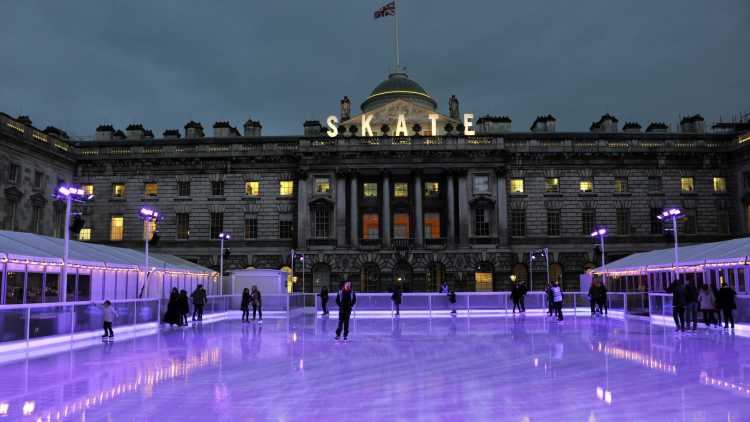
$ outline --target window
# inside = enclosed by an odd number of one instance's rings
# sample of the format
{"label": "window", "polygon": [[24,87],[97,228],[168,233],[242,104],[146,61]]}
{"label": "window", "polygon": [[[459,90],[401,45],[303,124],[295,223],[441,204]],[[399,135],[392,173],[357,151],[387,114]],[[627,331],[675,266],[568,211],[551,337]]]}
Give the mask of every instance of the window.
{"label": "window", "polygon": [[662,190],[662,178],[659,176],[649,176],[648,179],[648,191],[651,192],[661,192]]}
{"label": "window", "polygon": [[31,272],[27,274],[27,284],[26,299],[26,303],[39,303],[42,301],[43,279],[43,273],[31,273]]}
{"label": "window", "polygon": [[32,233],[41,234],[42,228],[42,220],[43,208],[39,206],[32,206],[32,214],[31,231]]}
{"label": "window", "polygon": [[473,179],[473,185],[474,193],[489,193],[489,175],[475,175]]}
{"label": "window", "polygon": [[594,230],[596,222],[596,210],[592,208],[586,208],[582,210],[582,234],[587,236],[591,234]]}
{"label": "window", "polygon": [[729,209],[719,209],[717,211],[718,227],[719,233],[724,234],[730,234],[730,223],[731,213]]}
{"label": "window", "polygon": [[19,272],[15,272],[7,271],[6,300],[5,304],[19,304],[23,303],[24,299],[24,273]]}
{"label": "window", "polygon": [[34,188],[39,189],[41,189],[43,180],[43,173],[39,171],[35,171],[34,176]]}
{"label": "window", "polygon": [[424,213],[424,235],[426,239],[439,239],[441,236],[440,217],[440,213]]}
{"label": "window", "polygon": [[366,198],[376,198],[378,195],[378,187],[377,183],[364,183],[363,186],[363,196]]}
{"label": "window", "polygon": [[693,177],[682,177],[680,178],[680,182],[681,192],[684,193],[692,193],[694,190],[694,181]]}
{"label": "window", "polygon": [[485,237],[490,235],[489,210],[484,208],[476,208],[474,212],[474,235],[479,237],[481,236]]}
{"label": "window", "polygon": [[211,194],[214,196],[223,196],[224,194],[224,181],[212,181],[211,184]]}
{"label": "window", "polygon": [[723,177],[714,177],[713,180],[713,191],[716,193],[725,193],[726,191],[726,179]]}
{"label": "window", "polygon": [[399,198],[404,198],[408,197],[409,186],[408,183],[402,182],[398,182],[394,184],[394,197]]}
{"label": "window", "polygon": [[16,230],[16,223],[17,209],[18,201],[11,199],[6,199],[6,220],[5,229],[12,231]]}
{"label": "window", "polygon": [[547,232],[548,236],[560,236],[560,224],[561,210],[547,210]]}
{"label": "window", "polygon": [[524,193],[524,179],[511,179],[510,184],[510,192],[513,193]]}
{"label": "window", "polygon": [[410,238],[410,215],[407,213],[394,213],[393,218],[394,227],[393,228],[393,239],[406,239]]}
{"label": "window", "polygon": [[619,235],[626,235],[630,234],[630,210],[626,208],[618,208],[616,211],[616,233]]}
{"label": "window", "polygon": [[20,174],[20,169],[18,165],[13,163],[11,163],[9,167],[8,180],[11,182],[18,182],[19,172]]}
{"label": "window", "polygon": [[110,234],[110,241],[122,241],[124,232],[124,217],[121,215],[111,215]]}
{"label": "window", "polygon": [[144,195],[147,197],[153,197],[158,196],[158,187],[157,183],[151,182],[147,183],[145,183],[144,188]]}
{"label": "window", "polygon": [[661,220],[657,217],[660,216],[662,212],[662,208],[650,208],[650,233],[655,235],[659,234],[663,234],[663,224]]}
{"label": "window", "polygon": [[57,237],[59,238],[64,236],[63,230],[65,215],[65,211],[64,207],[54,206],[53,209],[53,237]]}
{"label": "window", "polygon": [[245,184],[245,192],[246,196],[256,197],[260,196],[260,182],[258,181],[246,181]]}
{"label": "window", "polygon": [[281,181],[280,182],[280,196],[292,196],[294,193],[294,181],[288,180],[283,180]]}
{"label": "window", "polygon": [[158,223],[156,222],[148,222],[144,221],[143,224],[143,229],[142,238],[144,241],[147,240],[151,240],[155,232],[157,232]]}
{"label": "window", "polygon": [[190,235],[190,217],[189,213],[177,213],[176,217],[177,221],[177,239],[184,240],[189,239]]}
{"label": "window", "polygon": [[256,215],[249,214],[245,216],[244,234],[245,239],[257,239],[258,235],[258,220]]}
{"label": "window", "polygon": [[279,226],[279,239],[292,239],[293,235],[293,223],[291,215],[280,215]]}
{"label": "window", "polygon": [[362,233],[363,239],[370,240],[379,239],[379,215],[375,213],[368,213],[363,215],[362,220]]}
{"label": "window", "polygon": [[492,291],[493,283],[493,276],[491,272],[487,272],[477,271],[475,273],[476,291],[482,292],[483,291]]}
{"label": "window", "polygon": [[178,192],[178,196],[187,197],[191,195],[191,182],[189,181],[178,181],[177,184]]}
{"label": "window", "polygon": [[47,273],[45,277],[45,286],[44,301],[48,303],[54,302],[58,302],[60,298],[59,283],[59,275],[55,274]]}
{"label": "window", "polygon": [[325,207],[317,207],[313,209],[313,218],[314,230],[313,234],[315,238],[321,239],[330,238],[330,210]]}
{"label": "window", "polygon": [[78,236],[78,240],[81,241],[90,241],[91,239],[92,232],[91,228],[82,228],[79,233]]}
{"label": "window", "polygon": [[579,182],[579,186],[580,192],[586,193],[590,193],[593,192],[593,181],[590,179],[584,179]]}
{"label": "window", "polygon": [[83,183],[82,188],[86,194],[87,195],[94,195],[94,185],[92,184],[84,184]]}
{"label": "window", "polygon": [[427,182],[424,187],[425,197],[430,198],[437,198],[439,195],[439,183],[437,182]]}
{"label": "window", "polygon": [[518,237],[526,236],[526,209],[515,209],[511,211],[510,217],[511,229],[511,235]]}
{"label": "window", "polygon": [[615,193],[627,193],[629,188],[628,185],[628,178],[626,177],[616,177],[615,180]]}
{"label": "window", "polygon": [[686,234],[693,234],[697,233],[697,209],[684,209],[685,217],[681,220],[682,228],[682,232]]}
{"label": "window", "polygon": [[331,192],[331,187],[330,178],[326,177],[316,177],[314,182],[315,184],[315,194],[327,194]]}
{"label": "window", "polygon": [[548,193],[558,193],[559,191],[559,178],[551,177],[553,178],[546,178],[545,183],[545,192]]}
{"label": "window", "polygon": [[224,216],[222,212],[211,212],[210,215],[210,239],[218,239],[220,233],[224,232],[223,226],[223,222]]}
{"label": "window", "polygon": [[120,183],[116,183],[112,185],[112,196],[116,198],[124,198],[125,196],[125,184]]}

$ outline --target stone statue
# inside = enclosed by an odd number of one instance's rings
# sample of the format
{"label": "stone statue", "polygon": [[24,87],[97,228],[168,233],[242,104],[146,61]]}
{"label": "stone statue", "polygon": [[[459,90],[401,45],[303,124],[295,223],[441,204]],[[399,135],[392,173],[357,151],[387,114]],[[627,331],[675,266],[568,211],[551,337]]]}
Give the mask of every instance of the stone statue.
{"label": "stone statue", "polygon": [[456,96],[452,95],[449,100],[449,116],[454,119],[459,119],[459,102]]}
{"label": "stone statue", "polygon": [[350,119],[351,108],[351,104],[350,101],[347,96],[344,96],[340,103],[340,121],[342,122]]}

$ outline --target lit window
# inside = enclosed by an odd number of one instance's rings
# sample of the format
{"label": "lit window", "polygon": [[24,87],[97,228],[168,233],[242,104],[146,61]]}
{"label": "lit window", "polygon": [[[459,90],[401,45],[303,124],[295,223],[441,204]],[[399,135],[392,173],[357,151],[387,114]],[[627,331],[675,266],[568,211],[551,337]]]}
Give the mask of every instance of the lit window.
{"label": "lit window", "polygon": [[725,193],[726,191],[726,179],[723,177],[714,177],[713,180],[713,188],[714,192],[719,193]]}
{"label": "lit window", "polygon": [[489,193],[489,176],[485,175],[475,175],[473,179],[473,187],[475,193]]}
{"label": "lit window", "polygon": [[260,196],[260,183],[257,181],[247,181],[245,184],[245,192],[247,196],[251,196],[255,197]]}
{"label": "lit window", "polygon": [[378,187],[377,183],[364,183],[363,186],[363,196],[369,198],[373,198],[378,196]]}
{"label": "lit window", "polygon": [[434,197],[438,197],[439,195],[439,183],[437,182],[428,182],[426,183],[425,184],[425,196],[429,198]]}
{"label": "lit window", "polygon": [[330,179],[327,177],[316,177],[315,180],[315,193],[320,194],[325,194],[330,193],[331,188]]}
{"label": "lit window", "polygon": [[370,240],[379,239],[379,215],[374,213],[364,214],[362,218],[362,233],[363,239]]}
{"label": "lit window", "polygon": [[559,192],[559,179],[557,178],[546,178],[545,183],[545,192],[550,193],[555,193]]}
{"label": "lit window", "polygon": [[281,181],[280,182],[280,196],[292,196],[294,192],[294,181],[288,180],[283,180]]}
{"label": "lit window", "polygon": [[396,239],[408,239],[410,236],[410,217],[408,213],[394,213],[393,218],[393,237]]}
{"label": "lit window", "polygon": [[149,182],[150,183],[145,183],[144,192],[146,197],[154,197],[158,195],[158,187],[157,183]]}
{"label": "lit window", "polygon": [[94,193],[94,185],[92,184],[85,184],[81,186],[87,195],[93,195]]}
{"label": "lit window", "polygon": [[694,181],[693,177],[681,177],[680,180],[681,192],[684,193],[690,193],[694,191]]}
{"label": "lit window", "polygon": [[441,237],[440,222],[440,213],[424,213],[424,235],[426,239],[438,239]]}
{"label": "lit window", "polygon": [[112,185],[112,196],[116,198],[124,198],[125,194],[125,184],[124,184],[117,183]]}
{"label": "lit window", "polygon": [[78,238],[79,241],[90,241],[91,239],[91,228],[84,228],[80,230]]}
{"label": "lit window", "polygon": [[593,192],[593,181],[591,180],[581,180],[579,185],[580,187],[580,191],[583,192],[588,193]]}
{"label": "lit window", "polygon": [[484,272],[477,271],[475,274],[476,287],[476,291],[492,291],[493,280],[493,276],[491,272]]}
{"label": "lit window", "polygon": [[404,198],[408,197],[409,186],[408,183],[403,182],[399,182],[394,184],[394,197],[400,198]]}
{"label": "lit window", "polygon": [[[148,222],[144,221],[143,228],[143,240],[151,240],[154,234],[157,230],[157,222]],[[147,224],[148,226],[148,234],[147,231]]]}
{"label": "lit window", "polygon": [[123,241],[124,223],[124,217],[120,215],[111,217],[111,222],[110,241]]}
{"label": "lit window", "polygon": [[628,178],[626,177],[616,177],[615,180],[615,192],[618,193],[627,193],[628,191]]}
{"label": "lit window", "polygon": [[510,192],[513,193],[524,193],[524,179],[511,179],[510,184]]}

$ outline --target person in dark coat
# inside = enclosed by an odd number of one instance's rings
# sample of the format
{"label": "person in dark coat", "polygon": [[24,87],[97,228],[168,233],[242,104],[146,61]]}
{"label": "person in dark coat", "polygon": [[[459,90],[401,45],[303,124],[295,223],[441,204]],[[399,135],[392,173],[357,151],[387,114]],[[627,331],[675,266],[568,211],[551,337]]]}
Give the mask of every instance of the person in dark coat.
{"label": "person in dark coat", "polygon": [[[588,291],[588,293],[590,304],[591,315],[594,316],[597,311],[597,306],[600,302],[601,288],[600,282],[598,280],[594,280]],[[601,312],[601,308],[599,308],[599,312]]]}
{"label": "person in dark coat", "polygon": [[328,315],[329,313],[328,309],[329,293],[328,287],[324,286],[324,288],[323,286],[319,295],[321,300],[321,305],[323,312],[322,316],[323,315]]}
{"label": "person in dark coat", "polygon": [[188,325],[188,315],[190,311],[189,303],[189,299],[187,293],[184,289],[180,291],[179,302],[180,307],[181,325],[186,326]]}
{"label": "person in dark coat", "polygon": [[391,299],[394,305],[396,311],[395,315],[400,315],[400,306],[402,302],[402,294],[400,285],[396,284],[398,285],[395,285],[392,292]]}
{"label": "person in dark coat", "polygon": [[343,327],[343,339],[347,340],[349,329],[349,322],[352,310],[356,303],[356,295],[352,288],[351,282],[345,282],[343,287],[337,294],[336,303],[339,307],[339,315],[338,326],[336,330],[336,334],[335,339],[338,340],[341,336]]}
{"label": "person in dark coat", "polygon": [[167,306],[167,310],[164,316],[164,322],[169,324],[171,328],[171,326],[177,325],[181,325],[181,319],[179,301],[179,292],[177,288],[172,288]]}
{"label": "person in dark coat", "polygon": [[448,299],[451,305],[452,311],[451,309],[451,314],[454,315],[456,314],[456,304],[457,298],[456,293],[454,289],[450,289],[449,293],[448,294]]}
{"label": "person in dark coat", "polygon": [[253,310],[253,315],[252,320],[255,321],[256,317],[256,310],[258,313],[258,322],[262,324],[262,301],[261,294],[257,287],[258,286],[253,285],[250,294],[251,298],[251,302]]}
{"label": "person in dark coat", "polygon": [[554,311],[553,312],[554,302],[554,294],[552,290],[552,285],[548,283],[546,290],[547,299],[548,305],[548,316],[552,316]]}
{"label": "person in dark coat", "polygon": [[193,321],[196,321],[196,316],[198,321],[202,321],[203,309],[206,303],[207,299],[206,292],[202,285],[199,284],[190,296],[192,298],[194,307],[192,318]]}
{"label": "person in dark coat", "polygon": [[440,292],[444,294],[448,294],[449,292],[449,286],[447,282],[445,281],[441,284]]}
{"label": "person in dark coat", "polygon": [[698,306],[698,290],[692,282],[686,285],[685,289],[686,303],[685,307],[686,311],[686,324],[689,330],[692,322],[692,329],[693,331],[697,330]]}
{"label": "person in dark coat", "polygon": [[599,290],[599,294],[598,305],[599,311],[604,313],[606,316],[608,312],[608,294],[607,296],[608,291],[604,283],[600,283]]}
{"label": "person in dark coat", "polygon": [[673,316],[676,326],[676,331],[685,331],[685,308],[687,301],[686,290],[682,280],[678,279],[670,284],[667,289],[667,292],[673,294],[672,302]]}
{"label": "person in dark coat", "polygon": [[522,288],[520,283],[514,283],[510,294],[513,304],[513,308],[512,312],[515,313],[517,308],[522,313],[521,306]]}
{"label": "person in dark coat", "polygon": [[249,308],[251,300],[250,290],[244,287],[242,295],[241,305],[240,307],[242,311],[242,322],[249,322]]}
{"label": "person in dark coat", "polygon": [[722,282],[721,288],[719,290],[718,299],[718,303],[724,318],[724,328],[727,329],[730,324],[733,331],[735,327],[735,324],[733,314],[733,310],[737,308],[735,299],[736,293],[726,282]]}

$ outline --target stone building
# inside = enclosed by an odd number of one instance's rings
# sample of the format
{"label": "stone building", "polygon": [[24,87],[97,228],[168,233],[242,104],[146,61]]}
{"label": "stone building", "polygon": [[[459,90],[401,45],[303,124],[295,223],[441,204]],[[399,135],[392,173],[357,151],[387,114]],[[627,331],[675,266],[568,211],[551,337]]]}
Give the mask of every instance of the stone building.
{"label": "stone building", "polygon": [[[97,128],[94,140],[71,140],[54,127],[40,132],[26,119],[0,115],[0,140],[9,147],[1,150],[0,215],[5,228],[60,235],[60,214],[49,194],[59,180],[78,182],[95,195],[94,201],[77,208],[85,221],[79,239],[137,248],[143,247],[144,226],[137,216],[140,206],[151,205],[165,217],[158,225],[159,242],[151,249],[181,256],[207,266],[218,267],[219,232],[232,233],[225,268],[291,268],[291,249],[306,258],[295,263],[298,280],[294,288],[300,291],[303,265],[307,292],[350,278],[360,291],[383,291],[400,282],[407,291],[436,290],[444,280],[461,290],[507,290],[511,279],[529,280],[529,250],[549,247],[550,278],[562,281],[567,289],[576,289],[581,272],[600,263],[596,243],[588,234],[596,227],[607,226],[610,233],[606,240],[608,261],[633,252],[671,246],[671,236],[654,216],[666,206],[682,206],[688,217],[680,226],[681,242],[704,242],[747,233],[750,177],[748,123],[720,123],[707,132],[701,115],[686,117],[676,129],[654,121],[643,131],[637,122],[620,123],[616,117],[606,113],[585,132],[557,132],[555,116],[538,116],[526,131],[514,131],[509,116],[486,116],[470,120],[476,133],[469,136],[455,95],[448,100],[448,114],[439,114],[437,100],[404,73],[393,73],[361,105],[362,114],[352,113],[349,97],[342,99],[334,137],[327,136],[328,121],[305,121],[303,136],[262,136],[262,124],[249,118],[240,131],[228,122],[216,122],[209,137],[200,122],[189,121],[182,130],[167,129],[159,139],[140,124],[132,124],[123,132],[105,124]],[[540,256],[531,267],[536,290],[546,278],[546,262]],[[372,136],[363,136],[363,117],[371,116]],[[398,128],[398,115],[403,113],[407,127]]]}

